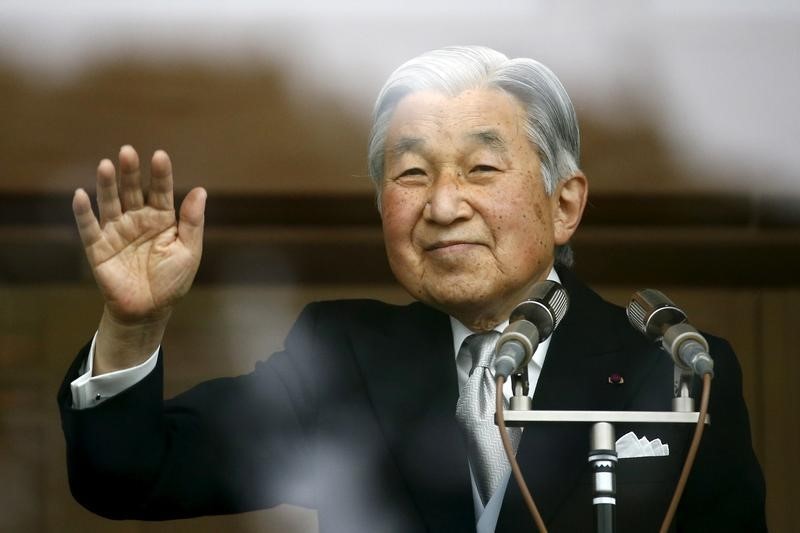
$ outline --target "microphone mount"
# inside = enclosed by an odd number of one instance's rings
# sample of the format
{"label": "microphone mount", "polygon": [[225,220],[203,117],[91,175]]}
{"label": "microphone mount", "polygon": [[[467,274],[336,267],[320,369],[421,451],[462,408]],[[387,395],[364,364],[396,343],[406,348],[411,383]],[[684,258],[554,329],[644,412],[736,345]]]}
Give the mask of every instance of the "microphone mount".
{"label": "microphone mount", "polygon": [[557,281],[545,280],[534,285],[528,298],[516,306],[510,316],[510,322],[497,342],[494,369],[495,375],[505,378],[524,369],[532,357],[538,345],[549,337],[564,317],[568,309],[569,299],[566,291]]}
{"label": "microphone mount", "polygon": [[708,353],[709,346],[705,338],[692,326],[688,323],[686,314],[664,294],[654,289],[645,289],[634,293],[626,310],[629,321],[634,328],[653,341],[660,342],[662,347],[672,358],[677,367],[700,376],[710,374],[713,378],[713,361]]}

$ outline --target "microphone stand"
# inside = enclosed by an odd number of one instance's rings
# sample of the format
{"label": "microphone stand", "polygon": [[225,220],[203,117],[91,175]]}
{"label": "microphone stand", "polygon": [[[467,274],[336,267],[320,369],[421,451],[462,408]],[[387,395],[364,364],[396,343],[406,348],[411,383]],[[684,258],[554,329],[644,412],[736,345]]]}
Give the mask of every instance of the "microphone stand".
{"label": "microphone stand", "polygon": [[589,459],[593,473],[593,503],[595,510],[595,521],[597,533],[614,533],[616,526],[615,514],[616,506],[616,464],[618,460],[616,449],[616,442],[614,426],[604,421],[593,424],[591,431]]}
{"label": "microphone stand", "polygon": [[510,400],[509,404],[510,410],[522,410],[524,411],[532,409],[532,400],[529,396],[529,373],[526,365],[525,370],[512,374],[511,379],[513,395]]}
{"label": "microphone stand", "polygon": [[695,409],[695,403],[692,394],[692,380],[694,376],[693,371],[683,369],[676,365],[674,367],[674,396],[672,402],[672,410],[678,412],[693,412]]}
{"label": "microphone stand", "polygon": [[[592,423],[590,435],[590,450],[588,459],[592,466],[594,495],[593,502],[595,509],[595,533],[615,533],[616,487],[616,468],[617,460],[615,433],[612,423],[684,423],[695,424],[700,428],[700,412],[694,411],[694,400],[690,397],[691,390],[692,372],[679,369],[676,365],[675,372],[673,411],[621,411],[531,410],[531,400],[528,396],[528,371],[511,375],[514,394],[510,401],[510,409],[495,414],[497,426],[523,426],[535,423],[548,422]],[[710,417],[706,414],[702,424],[710,425]],[[704,400],[707,405],[706,392],[704,387]],[[498,385],[498,398],[500,398],[500,389]]]}

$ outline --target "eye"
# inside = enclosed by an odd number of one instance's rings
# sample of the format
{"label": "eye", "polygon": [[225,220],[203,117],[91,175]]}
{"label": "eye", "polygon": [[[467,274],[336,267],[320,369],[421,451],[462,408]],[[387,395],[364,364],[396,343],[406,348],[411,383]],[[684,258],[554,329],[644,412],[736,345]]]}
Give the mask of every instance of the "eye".
{"label": "eye", "polygon": [[497,168],[489,165],[477,165],[472,168],[471,172],[497,172],[498,170]]}
{"label": "eye", "polygon": [[428,182],[428,176],[424,170],[419,167],[413,167],[405,170],[398,175],[393,180],[394,182],[403,185],[420,185]]}
{"label": "eye", "polygon": [[407,176],[418,176],[423,175],[425,174],[423,170],[417,167],[416,167],[405,170],[400,175],[399,173],[398,178],[399,178]]}

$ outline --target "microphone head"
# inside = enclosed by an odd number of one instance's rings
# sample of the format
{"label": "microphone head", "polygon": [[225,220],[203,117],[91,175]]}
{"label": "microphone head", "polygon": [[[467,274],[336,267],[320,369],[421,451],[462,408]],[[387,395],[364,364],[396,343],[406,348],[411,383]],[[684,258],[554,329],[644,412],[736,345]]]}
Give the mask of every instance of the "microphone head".
{"label": "microphone head", "polygon": [[652,340],[657,340],[661,338],[669,327],[686,321],[687,317],[685,313],[665,295],[656,289],[645,289],[634,293],[627,307],[626,312],[630,323],[636,329]]}
{"label": "microphone head", "polygon": [[569,299],[567,292],[560,283],[550,280],[544,280],[534,285],[528,298],[516,306],[509,317],[511,322],[522,319],[529,321],[538,329],[540,342],[546,339],[558,325],[564,317],[568,309]]}

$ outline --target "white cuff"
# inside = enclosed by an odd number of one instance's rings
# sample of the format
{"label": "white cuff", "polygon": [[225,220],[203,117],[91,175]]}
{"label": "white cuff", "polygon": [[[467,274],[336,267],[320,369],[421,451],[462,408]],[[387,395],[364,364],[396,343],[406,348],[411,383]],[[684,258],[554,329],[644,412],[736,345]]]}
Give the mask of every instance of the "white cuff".
{"label": "white cuff", "polygon": [[98,376],[92,376],[96,336],[96,332],[90,347],[88,356],[81,368],[81,375],[70,383],[73,401],[73,408],[80,409],[92,407],[113,396],[120,393],[145,378],[155,368],[160,345],[148,359],[139,365],[126,369],[111,372]]}

